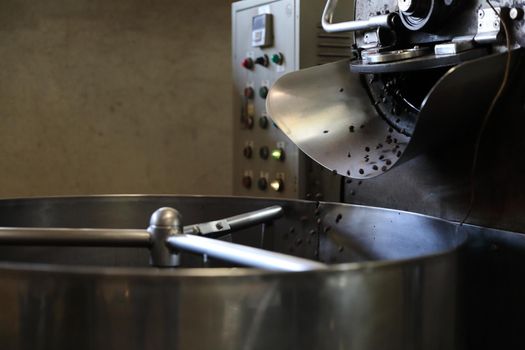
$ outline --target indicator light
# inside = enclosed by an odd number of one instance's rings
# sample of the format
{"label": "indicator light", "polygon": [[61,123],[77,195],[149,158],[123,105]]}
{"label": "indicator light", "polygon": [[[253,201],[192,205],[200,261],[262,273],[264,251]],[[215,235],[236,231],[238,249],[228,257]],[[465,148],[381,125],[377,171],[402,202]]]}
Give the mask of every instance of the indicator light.
{"label": "indicator light", "polygon": [[273,180],[270,184],[270,186],[274,191],[278,192],[282,192],[284,188],[284,182],[280,179],[275,179],[277,180]]}
{"label": "indicator light", "polygon": [[282,65],[282,64],[284,60],[284,55],[283,57],[282,53],[275,53],[277,54],[273,54],[271,58],[272,62],[278,65]]}
{"label": "indicator light", "polygon": [[285,154],[283,149],[281,148],[276,148],[278,149],[274,149],[271,154],[274,159],[279,161],[283,161],[285,158]]}
{"label": "indicator light", "polygon": [[242,66],[247,69],[253,69],[254,65],[254,63],[252,59],[250,58],[245,58],[242,62]]}

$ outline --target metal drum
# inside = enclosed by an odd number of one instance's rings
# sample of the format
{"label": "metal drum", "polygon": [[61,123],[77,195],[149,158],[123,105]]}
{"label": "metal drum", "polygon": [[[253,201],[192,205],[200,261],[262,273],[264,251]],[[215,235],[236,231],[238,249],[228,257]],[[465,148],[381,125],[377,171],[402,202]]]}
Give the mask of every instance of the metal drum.
{"label": "metal drum", "polygon": [[329,263],[329,269],[300,272],[278,272],[229,266],[219,261],[204,260],[201,256],[184,255],[182,268],[150,268],[148,250],[136,247],[41,247],[1,246],[0,254],[0,349],[215,349],[404,349],[455,349],[458,345],[459,308],[458,303],[458,250],[467,238],[452,223],[426,216],[386,209],[340,204],[242,198],[143,196],[108,196],[100,197],[22,199],[0,201],[0,227],[51,227],[143,229],[147,227],[150,215],[160,207],[169,206],[181,211],[185,225],[220,218],[277,204],[284,208],[284,216],[273,222],[232,233],[230,239],[235,242]]}

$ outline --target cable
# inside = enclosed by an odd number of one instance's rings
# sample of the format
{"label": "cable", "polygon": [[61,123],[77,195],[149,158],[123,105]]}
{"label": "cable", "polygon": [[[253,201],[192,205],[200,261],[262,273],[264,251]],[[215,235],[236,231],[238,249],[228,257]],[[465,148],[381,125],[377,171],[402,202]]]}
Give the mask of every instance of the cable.
{"label": "cable", "polygon": [[507,51],[507,58],[502,81],[499,88],[490,105],[484,117],[475,142],[473,159],[470,174],[470,200],[468,209],[464,217],[459,226],[463,225],[469,217],[472,211],[475,200],[475,176],[477,168],[480,148],[481,141],[489,119],[509,80],[511,61],[511,49],[510,34],[507,25],[501,15],[490,2],[490,0],[487,0],[487,3],[500,19],[505,35]]}

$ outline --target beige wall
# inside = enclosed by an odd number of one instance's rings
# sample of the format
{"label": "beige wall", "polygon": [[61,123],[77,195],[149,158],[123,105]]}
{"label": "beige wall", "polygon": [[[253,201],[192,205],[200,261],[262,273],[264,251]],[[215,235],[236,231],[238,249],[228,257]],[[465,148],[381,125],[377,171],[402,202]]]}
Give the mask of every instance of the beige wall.
{"label": "beige wall", "polygon": [[230,0],[53,0],[45,1],[23,0],[1,0],[0,9],[0,196],[115,193],[174,193],[229,194],[231,190],[231,127]]}

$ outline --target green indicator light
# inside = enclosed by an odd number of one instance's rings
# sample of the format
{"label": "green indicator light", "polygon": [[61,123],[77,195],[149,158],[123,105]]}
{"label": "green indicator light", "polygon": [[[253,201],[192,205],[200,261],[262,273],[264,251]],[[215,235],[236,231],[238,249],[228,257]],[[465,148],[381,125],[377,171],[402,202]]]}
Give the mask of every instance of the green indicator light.
{"label": "green indicator light", "polygon": [[277,160],[282,161],[284,158],[284,151],[281,149],[279,148],[272,151],[272,158],[276,159]]}
{"label": "green indicator light", "polygon": [[275,53],[277,54],[273,54],[271,58],[272,62],[278,65],[281,65],[283,61],[283,55],[280,53]]}

